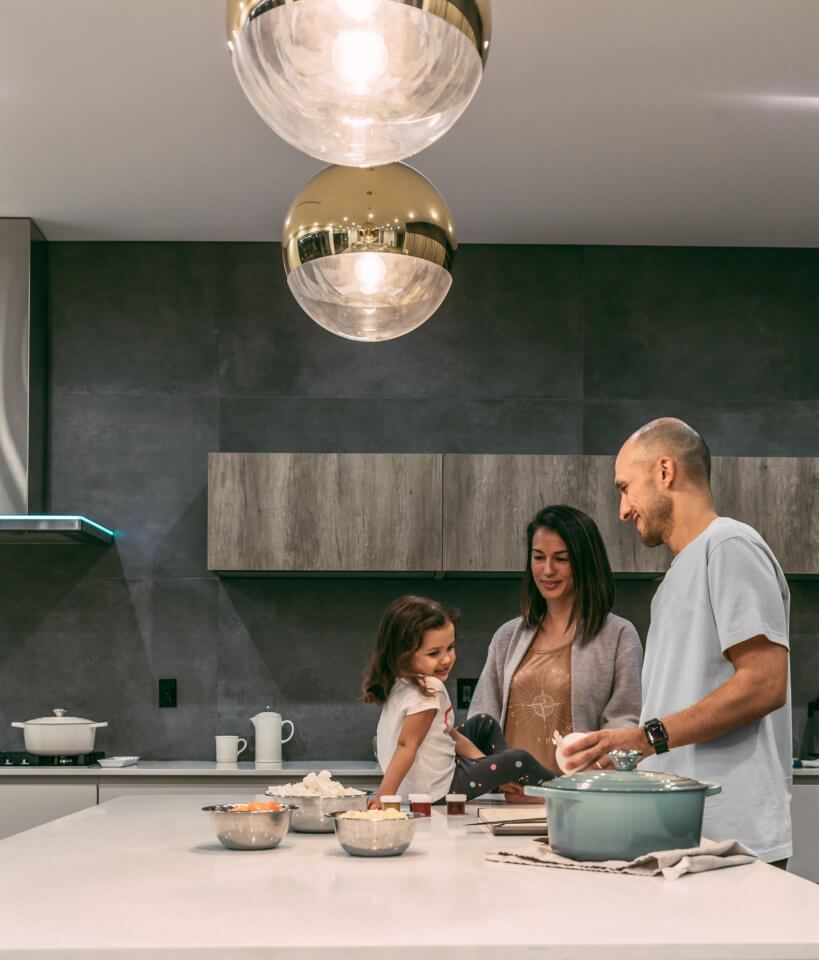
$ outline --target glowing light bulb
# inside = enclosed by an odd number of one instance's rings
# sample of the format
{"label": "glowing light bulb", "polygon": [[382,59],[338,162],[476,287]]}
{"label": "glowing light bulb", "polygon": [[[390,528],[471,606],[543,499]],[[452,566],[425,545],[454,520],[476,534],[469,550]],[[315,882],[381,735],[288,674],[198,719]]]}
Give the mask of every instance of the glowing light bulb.
{"label": "glowing light bulb", "polygon": [[372,16],[375,12],[381,0],[337,0],[337,4],[340,10],[347,16],[356,21],[362,21]]}
{"label": "glowing light bulb", "polygon": [[371,295],[377,292],[386,277],[387,269],[382,256],[373,253],[358,254],[355,265],[355,274],[362,293],[366,295]]}
{"label": "glowing light bulb", "polygon": [[332,46],[332,64],[341,81],[354,92],[362,94],[368,92],[375,81],[385,73],[389,62],[389,54],[382,36],[372,30],[342,30],[335,39]]}

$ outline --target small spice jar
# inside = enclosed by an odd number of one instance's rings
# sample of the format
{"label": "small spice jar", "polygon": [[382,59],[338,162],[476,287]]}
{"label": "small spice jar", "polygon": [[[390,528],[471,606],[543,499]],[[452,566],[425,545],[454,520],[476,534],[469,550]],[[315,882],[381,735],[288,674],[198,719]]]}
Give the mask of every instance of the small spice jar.
{"label": "small spice jar", "polygon": [[466,805],[467,797],[463,794],[450,794],[446,796],[447,816],[461,816],[466,814]]}
{"label": "small spice jar", "polygon": [[400,811],[401,797],[400,795],[384,795],[380,798],[382,810],[393,810]]}
{"label": "small spice jar", "polygon": [[427,817],[431,817],[432,797],[428,794],[410,794],[409,797],[411,812]]}

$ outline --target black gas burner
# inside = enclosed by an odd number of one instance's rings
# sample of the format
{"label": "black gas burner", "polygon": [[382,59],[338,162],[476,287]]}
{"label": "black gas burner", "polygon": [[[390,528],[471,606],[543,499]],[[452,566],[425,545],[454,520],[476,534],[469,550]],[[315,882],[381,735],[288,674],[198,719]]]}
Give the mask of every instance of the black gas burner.
{"label": "black gas burner", "polygon": [[105,757],[105,752],[94,752],[86,754],[59,756],[38,756],[23,752],[0,752],[0,768],[6,766],[32,766],[45,767],[92,766],[100,759]]}

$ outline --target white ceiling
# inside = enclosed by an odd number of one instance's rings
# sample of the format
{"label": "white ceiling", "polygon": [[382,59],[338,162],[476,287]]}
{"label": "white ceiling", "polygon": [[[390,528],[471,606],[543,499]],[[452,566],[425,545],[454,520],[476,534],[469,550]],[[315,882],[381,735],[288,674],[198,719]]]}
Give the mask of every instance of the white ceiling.
{"label": "white ceiling", "polygon": [[[465,116],[443,140],[411,161],[437,184],[454,212],[461,241],[819,246],[819,0],[494,0],[493,46],[482,88]],[[273,240],[291,198],[320,165],[279,140],[254,113],[236,83],[224,45],[224,0],[0,0],[0,216],[32,216],[52,240]]]}

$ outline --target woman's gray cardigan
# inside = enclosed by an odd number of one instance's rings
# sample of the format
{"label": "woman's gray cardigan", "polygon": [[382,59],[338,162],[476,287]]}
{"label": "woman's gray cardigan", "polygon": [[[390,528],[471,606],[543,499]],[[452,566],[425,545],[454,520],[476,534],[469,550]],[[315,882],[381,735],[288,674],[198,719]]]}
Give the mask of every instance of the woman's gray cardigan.
{"label": "woman's gray cardigan", "polygon": [[[632,623],[614,614],[609,614],[599,633],[592,638],[580,640],[580,634],[572,647],[571,668],[571,698],[573,730],[584,732],[610,727],[636,726],[641,710],[641,685],[642,649],[638,634]],[[469,709],[469,717],[479,713],[489,713],[504,727],[511,682],[537,631],[525,625],[520,616],[502,625],[495,634],[490,644],[486,664],[476,687]]]}

